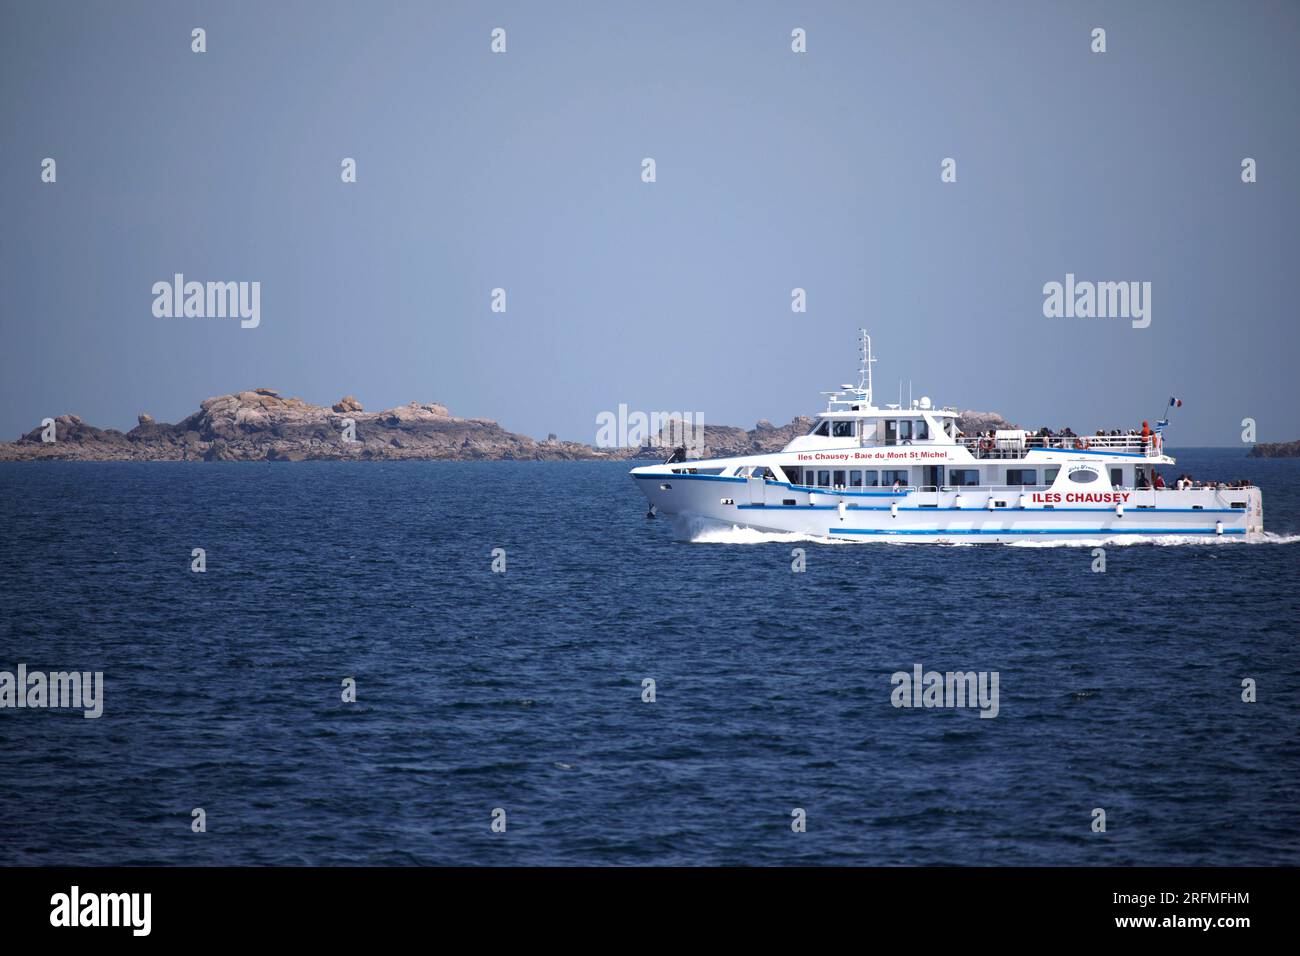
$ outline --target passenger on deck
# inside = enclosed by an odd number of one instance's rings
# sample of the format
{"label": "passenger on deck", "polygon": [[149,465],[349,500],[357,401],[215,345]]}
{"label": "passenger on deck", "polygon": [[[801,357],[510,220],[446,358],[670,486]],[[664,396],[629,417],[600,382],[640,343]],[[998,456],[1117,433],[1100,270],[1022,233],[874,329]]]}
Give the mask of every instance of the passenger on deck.
{"label": "passenger on deck", "polygon": [[1138,490],[1146,490],[1150,489],[1150,483],[1144,472],[1140,477],[1138,483]]}
{"label": "passenger on deck", "polygon": [[1154,478],[1154,489],[1165,489],[1166,486],[1162,475],[1157,471]]}

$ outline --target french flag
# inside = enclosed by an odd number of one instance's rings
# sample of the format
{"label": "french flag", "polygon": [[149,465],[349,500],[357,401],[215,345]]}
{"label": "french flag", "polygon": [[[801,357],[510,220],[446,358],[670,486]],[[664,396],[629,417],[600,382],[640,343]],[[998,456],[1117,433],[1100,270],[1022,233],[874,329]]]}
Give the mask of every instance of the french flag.
{"label": "french flag", "polygon": [[1181,407],[1183,403],[1180,398],[1171,397],[1169,401],[1169,407]]}

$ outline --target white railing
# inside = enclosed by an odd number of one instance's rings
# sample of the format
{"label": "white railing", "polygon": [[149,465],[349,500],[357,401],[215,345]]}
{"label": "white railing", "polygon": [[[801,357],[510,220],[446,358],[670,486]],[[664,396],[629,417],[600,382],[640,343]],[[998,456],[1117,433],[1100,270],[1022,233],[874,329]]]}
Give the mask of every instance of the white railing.
{"label": "white railing", "polygon": [[978,458],[1016,458],[1023,457],[1024,452],[1032,449],[1055,450],[1085,450],[1156,456],[1161,454],[1161,437],[1153,434],[1145,439],[1140,435],[1101,436],[1049,436],[1027,435],[1023,440],[1012,443],[1004,439],[993,439],[976,436],[963,436],[956,441]]}

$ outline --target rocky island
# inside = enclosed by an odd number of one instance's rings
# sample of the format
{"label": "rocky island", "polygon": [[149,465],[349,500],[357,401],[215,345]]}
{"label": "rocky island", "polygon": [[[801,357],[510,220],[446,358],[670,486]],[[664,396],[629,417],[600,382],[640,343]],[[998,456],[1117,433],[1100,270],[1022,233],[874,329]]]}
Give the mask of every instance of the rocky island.
{"label": "rocky island", "polygon": [[[543,441],[508,431],[490,419],[455,417],[444,404],[416,402],[378,412],[367,412],[354,396],[347,396],[328,408],[285,396],[270,388],[257,388],[203,400],[198,410],[177,424],[160,423],[144,412],[130,432],[96,428],[75,415],[64,415],[0,446],[0,461],[33,460],[147,461],[460,460],[624,460],[638,458],[661,460],[667,455],[663,444],[606,449],[550,437]],[[810,430],[814,419],[801,415],[782,427],[762,420],[752,429],[704,425],[705,458],[778,451],[794,437]],[[967,435],[990,428],[1012,427],[993,413],[965,412],[960,423]]]}
{"label": "rocky island", "polygon": [[1291,458],[1300,457],[1300,440],[1281,443],[1259,443],[1254,445],[1249,453],[1248,457],[1261,458]]}

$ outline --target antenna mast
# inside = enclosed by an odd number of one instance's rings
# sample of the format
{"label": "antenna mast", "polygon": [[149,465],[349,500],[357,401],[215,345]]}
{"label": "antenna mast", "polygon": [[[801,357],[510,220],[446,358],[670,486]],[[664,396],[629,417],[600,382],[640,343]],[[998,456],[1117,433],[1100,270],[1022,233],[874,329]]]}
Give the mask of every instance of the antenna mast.
{"label": "antenna mast", "polygon": [[874,406],[872,394],[872,376],[871,365],[876,361],[872,355],[871,340],[865,328],[859,330],[860,334],[860,342],[859,346],[860,358],[858,391],[865,394],[866,405]]}

